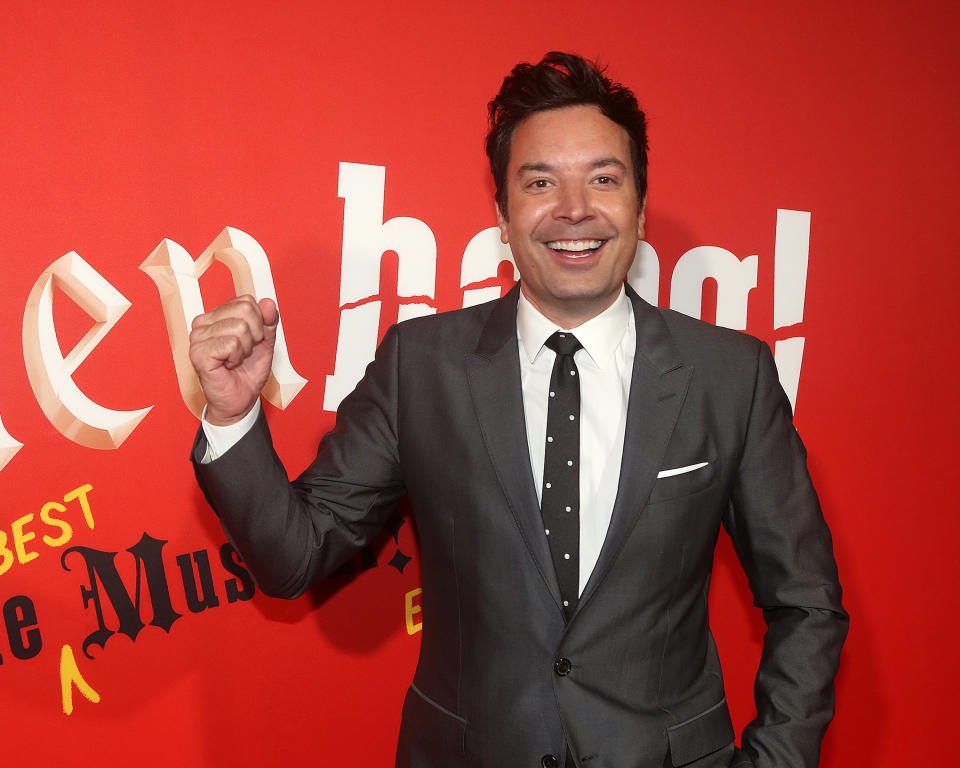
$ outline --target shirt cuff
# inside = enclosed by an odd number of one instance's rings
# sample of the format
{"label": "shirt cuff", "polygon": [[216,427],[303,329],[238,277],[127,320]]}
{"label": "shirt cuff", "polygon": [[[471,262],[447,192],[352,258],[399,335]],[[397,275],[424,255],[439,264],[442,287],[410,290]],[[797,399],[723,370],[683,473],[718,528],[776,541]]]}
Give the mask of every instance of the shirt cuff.
{"label": "shirt cuff", "polygon": [[219,426],[208,423],[205,418],[206,414],[206,407],[205,405],[201,417],[201,425],[208,445],[200,463],[207,464],[222,456],[246,434],[254,425],[259,415],[261,408],[259,397],[253,407],[239,422],[225,426]]}

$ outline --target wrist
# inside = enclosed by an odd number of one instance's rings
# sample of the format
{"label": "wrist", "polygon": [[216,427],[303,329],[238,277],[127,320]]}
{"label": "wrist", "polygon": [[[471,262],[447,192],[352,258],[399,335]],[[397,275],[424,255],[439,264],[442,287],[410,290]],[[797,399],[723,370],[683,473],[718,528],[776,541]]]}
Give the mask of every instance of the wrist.
{"label": "wrist", "polygon": [[259,401],[259,397],[245,409],[241,412],[237,413],[224,412],[212,406],[208,402],[205,406],[201,416],[202,420],[208,424],[217,427],[226,427],[231,426],[245,419]]}

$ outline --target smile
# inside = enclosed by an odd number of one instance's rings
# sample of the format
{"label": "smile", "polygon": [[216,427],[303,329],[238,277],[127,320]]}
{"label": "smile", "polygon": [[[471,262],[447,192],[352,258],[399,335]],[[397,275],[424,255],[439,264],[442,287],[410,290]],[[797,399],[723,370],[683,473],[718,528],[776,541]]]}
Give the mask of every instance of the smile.
{"label": "smile", "polygon": [[581,240],[562,240],[550,241],[546,243],[547,247],[569,258],[584,258],[594,253],[602,246],[605,241],[601,240],[587,239]]}

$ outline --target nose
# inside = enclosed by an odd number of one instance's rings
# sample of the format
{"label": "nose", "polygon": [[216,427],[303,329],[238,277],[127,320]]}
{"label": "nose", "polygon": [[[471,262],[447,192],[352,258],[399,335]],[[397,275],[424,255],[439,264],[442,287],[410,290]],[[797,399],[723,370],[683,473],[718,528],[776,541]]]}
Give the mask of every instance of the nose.
{"label": "nose", "polygon": [[588,219],[592,217],[592,211],[586,191],[580,184],[564,185],[558,198],[554,212],[554,217],[568,223],[575,224]]}

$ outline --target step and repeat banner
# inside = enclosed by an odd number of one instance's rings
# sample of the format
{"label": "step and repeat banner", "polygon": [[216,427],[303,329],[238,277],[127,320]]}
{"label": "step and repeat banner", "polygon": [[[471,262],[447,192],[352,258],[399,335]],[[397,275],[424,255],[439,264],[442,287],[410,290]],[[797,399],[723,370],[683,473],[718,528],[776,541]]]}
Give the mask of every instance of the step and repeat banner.
{"label": "step and repeat banner", "polygon": [[[833,535],[852,626],[838,682],[838,712],[825,743],[822,765],[887,768],[941,761],[957,684],[956,501],[958,269],[954,243],[960,102],[954,55],[960,13],[946,3],[699,3],[490,2],[470,7],[440,3],[93,2],[8,3],[0,36],[0,645],[0,727],[3,761],[13,765],[299,765],[391,765],[402,699],[415,665],[423,622],[416,531],[408,508],[332,579],[292,602],[262,596],[195,486],[188,455],[204,401],[185,353],[190,319],[240,291],[276,298],[282,315],[278,362],[264,396],[274,439],[291,475],[302,470],[391,323],[497,298],[517,277],[494,228],[493,188],[483,151],[487,102],[512,66],[556,48],[598,59],[636,92],[650,119],[649,225],[629,280],[647,300],[762,337],[773,349]],[[737,730],[753,717],[752,681],[765,628],[725,534],[720,537],[711,598],[712,617]]]}

